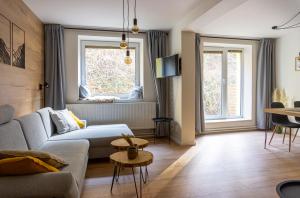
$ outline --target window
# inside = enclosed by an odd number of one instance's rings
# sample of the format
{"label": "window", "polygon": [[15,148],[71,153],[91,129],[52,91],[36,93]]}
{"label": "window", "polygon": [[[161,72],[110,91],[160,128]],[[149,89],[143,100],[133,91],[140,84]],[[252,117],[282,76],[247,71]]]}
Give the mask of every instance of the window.
{"label": "window", "polygon": [[139,57],[139,43],[131,43],[130,52],[132,60],[132,64],[128,65],[124,63],[124,59],[126,54],[126,50],[119,48],[119,42],[93,41],[81,41],[81,73],[82,83],[86,84],[90,91],[92,96],[115,96],[124,99],[128,98],[130,91],[136,86],[140,86],[140,82]]}
{"label": "window", "polygon": [[243,67],[243,49],[226,48],[206,47],[203,54],[203,88],[204,110],[205,116],[207,120],[212,119],[224,119],[239,118],[243,117],[242,101],[243,93],[242,95],[243,83],[242,73]]}

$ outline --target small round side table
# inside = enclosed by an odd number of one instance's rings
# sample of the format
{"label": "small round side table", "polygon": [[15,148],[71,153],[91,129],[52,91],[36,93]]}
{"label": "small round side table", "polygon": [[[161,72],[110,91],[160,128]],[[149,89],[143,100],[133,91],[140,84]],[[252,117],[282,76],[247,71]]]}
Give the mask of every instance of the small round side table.
{"label": "small round side table", "polygon": [[[143,180],[142,167],[150,165],[153,161],[153,155],[151,152],[139,150],[138,152],[138,156],[136,159],[130,160],[129,160],[127,155],[127,151],[120,151],[110,155],[110,159],[111,161],[114,165],[114,169],[112,182],[111,187],[111,191],[112,193],[114,183],[118,168],[121,167],[127,168],[131,168],[133,176],[135,187],[137,197],[143,198],[142,197],[142,192]],[[134,170],[135,167],[139,167],[140,171],[140,193],[138,193]]]}
{"label": "small round side table", "polygon": [[[127,150],[127,149],[129,146],[128,142],[123,138],[121,138],[119,139],[113,140],[111,143],[112,146],[119,151],[122,151]],[[141,138],[131,138],[132,142],[138,146],[138,148],[143,150],[143,149],[149,145],[149,141],[146,140]],[[142,175],[143,181],[145,183],[146,183],[149,175],[147,166],[145,166],[145,175]],[[121,170],[121,167],[119,166],[117,171],[117,175],[116,180],[118,182]]]}
{"label": "small round side table", "polygon": [[[125,139],[124,138],[120,138],[120,139],[115,140],[111,142],[111,144],[112,146],[120,151],[122,150],[126,150],[129,146],[129,145]],[[132,142],[137,145],[139,149],[142,149],[148,146],[149,145],[149,141],[145,140],[146,139],[136,138],[131,138]]]}

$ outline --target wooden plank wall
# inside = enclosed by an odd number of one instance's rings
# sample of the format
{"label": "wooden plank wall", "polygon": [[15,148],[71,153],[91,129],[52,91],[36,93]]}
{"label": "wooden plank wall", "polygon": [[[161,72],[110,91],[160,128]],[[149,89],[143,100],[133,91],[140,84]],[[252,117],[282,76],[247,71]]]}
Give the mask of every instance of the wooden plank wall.
{"label": "wooden plank wall", "polygon": [[5,104],[10,104],[14,106],[16,110],[16,116],[20,116],[35,111],[43,106],[43,91],[39,90],[39,84],[43,83],[44,73],[44,29],[42,23],[23,2],[22,0],[0,0],[0,13],[16,24],[24,30],[25,30],[25,61],[26,70],[19,68],[3,64],[0,63],[0,105]]}

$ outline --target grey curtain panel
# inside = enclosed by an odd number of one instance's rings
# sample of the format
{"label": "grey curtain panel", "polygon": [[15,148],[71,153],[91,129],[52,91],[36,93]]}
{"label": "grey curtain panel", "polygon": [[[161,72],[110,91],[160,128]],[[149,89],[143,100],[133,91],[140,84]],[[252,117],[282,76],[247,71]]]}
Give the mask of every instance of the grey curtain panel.
{"label": "grey curtain panel", "polygon": [[167,79],[162,78],[157,80],[156,75],[156,58],[163,57],[167,55],[167,47],[168,37],[166,32],[158,31],[150,31],[148,32],[147,33],[147,38],[148,48],[149,58],[152,74],[153,79],[156,91],[156,94],[158,106],[157,116],[160,117],[166,117],[167,115]]}
{"label": "grey curtain panel", "polygon": [[[257,73],[257,129],[265,129],[265,119],[264,108],[267,108],[271,106],[272,98],[272,92],[274,91],[276,84],[276,74],[275,69],[276,65],[275,60],[275,39],[262,39],[260,42],[259,52],[258,56]],[[271,126],[271,119],[267,123],[267,127],[270,128]]]}
{"label": "grey curtain panel", "polygon": [[51,24],[46,24],[45,27],[45,83],[49,84],[45,89],[45,106],[50,107],[57,110],[65,109],[65,65],[64,44],[64,29],[61,25]]}
{"label": "grey curtain panel", "polygon": [[195,89],[196,89],[195,92],[196,99],[195,97],[196,105],[195,103],[196,109],[195,113],[196,125],[196,133],[198,133],[198,134],[204,131],[205,130],[204,117],[203,101],[202,88],[202,68],[201,64],[200,45],[200,38],[201,40],[200,34],[196,33],[195,38],[195,84],[196,82]]}

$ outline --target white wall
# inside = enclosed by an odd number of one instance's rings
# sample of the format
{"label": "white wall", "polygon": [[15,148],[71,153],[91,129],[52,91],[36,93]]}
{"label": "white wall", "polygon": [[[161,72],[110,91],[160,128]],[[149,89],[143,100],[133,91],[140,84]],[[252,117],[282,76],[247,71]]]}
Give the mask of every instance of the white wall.
{"label": "white wall", "polygon": [[170,52],[172,54],[181,53],[181,32],[183,28],[179,26],[174,26],[176,27],[173,27],[169,33]]}
{"label": "white wall", "polygon": [[181,145],[194,145],[195,141],[195,32],[190,32],[185,31],[181,32],[179,37],[171,33],[171,37],[177,37],[175,38],[170,38],[171,41],[176,41],[176,39],[180,39],[180,45],[175,45],[179,48],[175,49],[173,44],[173,52],[177,53],[180,47],[182,63],[181,70],[181,76],[174,77],[170,79],[170,113],[174,120],[174,128],[172,131],[172,139],[176,142]]}
{"label": "white wall", "polygon": [[[65,45],[66,67],[66,77],[67,81],[66,90],[67,103],[76,103],[79,97],[79,93],[78,89],[79,85],[79,74],[80,68],[78,55],[79,51],[78,38],[79,35],[90,36],[99,36],[116,37],[120,39],[121,33],[116,32],[112,32],[84,30],[65,29]],[[143,52],[143,68],[141,68],[141,80],[144,82],[141,82],[144,87],[144,101],[155,101],[155,91],[151,71],[148,55],[146,36],[145,34],[139,34],[137,35],[131,35],[131,38],[135,37],[136,38],[142,38],[144,47]]]}
{"label": "white wall", "polygon": [[300,79],[300,71],[295,71],[295,57],[299,55],[300,49],[300,29],[296,29],[277,39],[276,48],[277,66],[277,88],[285,88],[287,96],[291,99],[290,103],[297,100],[300,100],[300,93],[299,89]]}
{"label": "white wall", "polygon": [[210,0],[208,1],[204,1],[198,6],[194,8],[173,27],[169,33],[170,49],[170,54],[181,54],[182,62],[182,75],[170,79],[169,90],[169,109],[170,115],[174,120],[174,127],[172,137],[173,140],[182,145],[193,145],[195,137],[195,66],[194,62],[195,60],[195,32],[189,32],[189,25],[197,18],[205,14],[216,5],[222,1],[220,0]]}
{"label": "white wall", "polygon": [[[179,144],[181,144],[181,140],[182,134],[181,135],[182,127],[182,76],[176,76],[169,79],[169,112],[170,116],[174,119],[172,132],[172,139]],[[174,27],[169,33],[170,51],[171,54],[175,54],[177,53],[181,55],[181,30],[178,29],[178,27]]]}
{"label": "white wall", "polygon": [[181,68],[182,74],[182,121],[181,144],[186,145],[191,145],[195,144],[195,132],[196,134],[195,128],[196,124],[195,123],[195,107],[196,109],[195,100],[195,43],[195,32],[189,32],[183,31],[182,34],[182,70]]}

